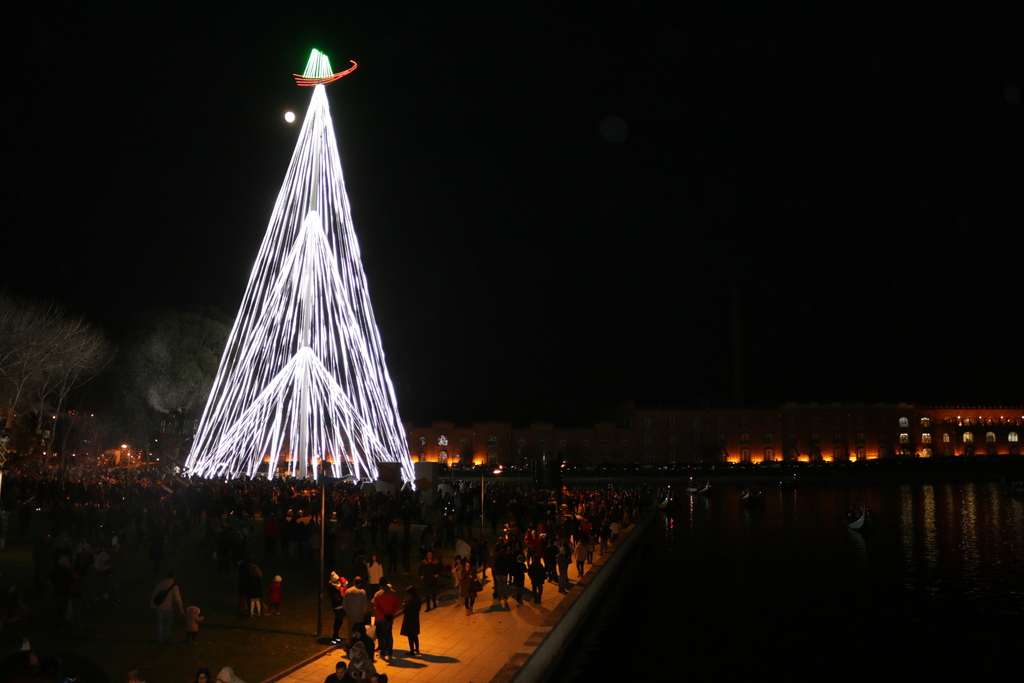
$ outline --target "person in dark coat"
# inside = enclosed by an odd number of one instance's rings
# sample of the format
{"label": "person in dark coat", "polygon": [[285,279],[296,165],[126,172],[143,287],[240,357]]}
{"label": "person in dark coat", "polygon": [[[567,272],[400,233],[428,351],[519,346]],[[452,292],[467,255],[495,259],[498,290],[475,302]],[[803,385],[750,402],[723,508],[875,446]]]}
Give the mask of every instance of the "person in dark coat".
{"label": "person in dark coat", "polygon": [[421,602],[415,587],[411,585],[407,589],[407,598],[404,604],[404,611],[403,622],[400,630],[400,634],[407,637],[409,644],[410,656],[421,654],[419,649],[420,617]]}
{"label": "person in dark coat", "polygon": [[541,598],[546,577],[546,572],[542,564],[539,556],[535,555],[531,559],[527,572],[531,582],[531,587],[534,594],[534,601],[537,605],[541,603]]}
{"label": "person in dark coat", "polygon": [[249,617],[258,617],[262,616],[262,573],[258,566],[253,564],[249,571],[247,591],[247,595],[249,602]]}

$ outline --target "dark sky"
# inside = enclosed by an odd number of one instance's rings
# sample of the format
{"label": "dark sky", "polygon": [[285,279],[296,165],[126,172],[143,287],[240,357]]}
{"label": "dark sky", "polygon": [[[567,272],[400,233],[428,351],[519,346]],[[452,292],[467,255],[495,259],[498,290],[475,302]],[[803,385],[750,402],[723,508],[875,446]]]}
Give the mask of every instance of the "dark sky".
{"label": "dark sky", "polygon": [[303,115],[311,92],[292,83],[314,46],[327,53],[338,71],[354,58],[360,69],[328,88],[355,223],[388,360],[405,419],[543,419],[585,424],[626,399],[647,406],[726,405],[730,398],[730,298],[737,287],[742,303],[747,400],[755,404],[794,400],[984,404],[1022,404],[1021,322],[1024,183],[1024,12],[1014,3],[684,3],[676,1],[476,3],[351,1],[311,3],[141,3],[117,11],[92,3],[24,3],[6,8],[3,23],[3,158],[5,172],[2,284],[18,294],[58,300],[119,338],[137,310],[158,306],[214,305],[234,316],[299,129],[282,121],[286,109]]}

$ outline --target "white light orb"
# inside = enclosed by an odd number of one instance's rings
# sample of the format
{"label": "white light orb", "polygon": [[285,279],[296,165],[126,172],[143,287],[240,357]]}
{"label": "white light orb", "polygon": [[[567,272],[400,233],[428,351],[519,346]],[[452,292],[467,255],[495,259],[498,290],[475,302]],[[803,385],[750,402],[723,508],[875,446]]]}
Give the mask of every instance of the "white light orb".
{"label": "white light orb", "polygon": [[284,113],[284,118],[287,123],[293,123],[296,117],[293,111],[288,111]]}

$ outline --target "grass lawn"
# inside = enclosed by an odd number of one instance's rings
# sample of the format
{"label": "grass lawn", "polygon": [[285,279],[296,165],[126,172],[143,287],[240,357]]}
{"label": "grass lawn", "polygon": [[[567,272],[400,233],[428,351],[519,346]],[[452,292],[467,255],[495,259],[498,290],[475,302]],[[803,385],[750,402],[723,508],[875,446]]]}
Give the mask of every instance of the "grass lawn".
{"label": "grass lawn", "polygon": [[[283,576],[282,616],[258,618],[237,617],[235,572],[220,577],[211,546],[203,542],[205,524],[182,538],[176,553],[167,556],[155,576],[146,550],[124,543],[129,563],[122,585],[123,597],[118,605],[108,600],[100,602],[96,627],[58,627],[52,587],[40,598],[32,582],[32,547],[50,529],[45,510],[35,513],[29,537],[19,538],[16,521],[12,519],[6,550],[0,553],[0,587],[16,584],[30,610],[29,638],[33,649],[42,657],[75,654],[89,657],[107,671],[112,681],[121,681],[129,670],[138,669],[149,683],[189,682],[199,667],[209,668],[215,675],[221,667],[230,666],[242,680],[258,683],[327,648],[334,617],[328,604],[324,604],[323,637],[317,640],[318,558],[294,559],[265,556],[261,520],[255,522],[254,538],[249,541],[248,552],[264,573],[264,595],[275,574]],[[176,616],[171,644],[159,645],[155,643],[155,618],[149,604],[154,585],[170,569],[175,569],[185,608],[198,605],[204,617],[195,646],[186,643],[183,620]],[[413,577],[418,570],[418,534],[414,529],[411,574],[384,577],[404,597],[404,587],[411,583],[423,588]],[[386,565],[387,561],[383,546],[367,550],[376,553]],[[453,551],[446,550],[443,561],[451,562]]]}

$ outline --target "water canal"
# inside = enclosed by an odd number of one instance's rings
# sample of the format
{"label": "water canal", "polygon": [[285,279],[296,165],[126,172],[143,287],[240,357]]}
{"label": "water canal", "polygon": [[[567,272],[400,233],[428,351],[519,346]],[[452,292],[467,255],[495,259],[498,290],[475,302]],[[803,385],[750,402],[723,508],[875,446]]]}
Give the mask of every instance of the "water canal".
{"label": "water canal", "polygon": [[[977,681],[1018,671],[1024,648],[1024,501],[1007,493],[999,483],[891,485],[812,485],[784,491],[768,489],[765,505],[749,509],[738,504],[739,487],[717,487],[710,496],[687,498],[675,518],[656,518],[614,592],[609,595],[552,680],[669,680],[670,672],[776,676],[787,671],[815,672],[846,680],[965,672]],[[846,529],[843,516],[852,503],[864,500],[876,514],[877,528],[866,534]]]}

